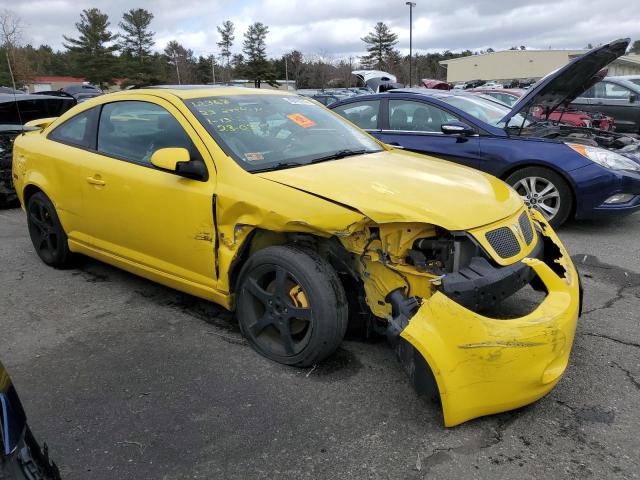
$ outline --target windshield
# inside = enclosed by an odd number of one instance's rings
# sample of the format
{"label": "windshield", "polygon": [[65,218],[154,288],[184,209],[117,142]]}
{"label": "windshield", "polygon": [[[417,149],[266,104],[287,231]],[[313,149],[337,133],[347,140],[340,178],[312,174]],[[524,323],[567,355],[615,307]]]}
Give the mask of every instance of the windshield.
{"label": "windshield", "polygon": [[232,156],[245,170],[256,171],[292,167],[355,154],[377,152],[383,150],[374,140],[339,117],[308,99],[297,96],[257,95],[249,94],[233,96],[215,96],[185,100],[186,104],[202,124],[216,140],[228,155]]}
{"label": "windshield", "polygon": [[[504,117],[511,111],[506,105],[476,96],[453,95],[439,99],[486,123],[495,127],[504,128],[505,124],[500,120]],[[517,114],[509,121],[509,127],[521,127],[524,120],[524,127],[530,125],[530,122],[524,118],[521,114]]]}

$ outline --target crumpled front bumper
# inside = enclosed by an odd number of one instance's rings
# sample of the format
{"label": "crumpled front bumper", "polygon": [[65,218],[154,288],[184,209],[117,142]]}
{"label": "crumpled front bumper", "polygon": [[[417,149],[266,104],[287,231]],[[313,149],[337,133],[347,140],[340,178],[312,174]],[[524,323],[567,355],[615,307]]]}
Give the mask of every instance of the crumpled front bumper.
{"label": "crumpled front bumper", "polygon": [[540,305],[528,315],[515,319],[499,320],[486,317],[463,307],[439,292],[424,302],[400,334],[426,361],[434,376],[440,396],[446,426],[454,426],[473,418],[521,407],[542,397],[554,387],[567,367],[581,304],[581,291],[578,275],[567,252],[549,226],[540,219],[546,234],[561,250],[560,262],[566,271],[565,278],[560,278],[543,260],[526,258],[521,260],[533,269],[546,287],[548,294]]}

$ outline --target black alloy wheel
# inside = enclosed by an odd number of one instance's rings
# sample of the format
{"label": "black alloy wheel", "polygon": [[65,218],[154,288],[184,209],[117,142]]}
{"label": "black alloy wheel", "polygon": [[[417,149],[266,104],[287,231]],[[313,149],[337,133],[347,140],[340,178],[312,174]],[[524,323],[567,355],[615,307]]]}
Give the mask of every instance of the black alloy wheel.
{"label": "black alloy wheel", "polygon": [[55,208],[49,198],[41,192],[37,192],[30,197],[27,204],[27,220],[29,233],[36,252],[43,262],[55,268],[62,268],[69,265],[71,258],[71,254],[68,248],[67,237],[61,225],[57,214]]}
{"label": "black alloy wheel", "polygon": [[251,256],[243,268],[240,278],[240,288],[238,296],[237,313],[242,332],[252,346],[261,354],[280,363],[299,366],[313,365],[330,355],[340,345],[346,329],[348,312],[345,293],[333,268],[314,251],[291,246],[267,247]]}

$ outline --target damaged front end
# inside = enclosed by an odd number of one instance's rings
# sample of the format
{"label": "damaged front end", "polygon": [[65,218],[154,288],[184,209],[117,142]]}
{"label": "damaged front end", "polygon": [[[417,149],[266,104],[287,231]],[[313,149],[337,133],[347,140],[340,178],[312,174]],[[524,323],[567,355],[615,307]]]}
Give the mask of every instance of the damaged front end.
{"label": "damaged front end", "polygon": [[[412,380],[419,394],[440,396],[446,426],[453,426],[476,417],[516,408],[536,400],[551,390],[567,366],[581,302],[577,272],[564,248],[541,214],[523,208],[508,219],[485,226],[460,232],[450,232],[431,225],[407,223],[399,224],[368,224],[366,228],[340,240],[345,248],[354,254],[354,268],[362,282],[367,305],[376,319],[376,329],[386,335]],[[547,295],[534,311],[520,318],[500,319],[491,318],[481,314],[529,284]]]}
{"label": "damaged front end", "polygon": [[14,187],[12,175],[12,162],[13,142],[16,136],[23,131],[22,129],[6,128],[0,127],[0,208],[8,207],[17,204],[17,195]]}

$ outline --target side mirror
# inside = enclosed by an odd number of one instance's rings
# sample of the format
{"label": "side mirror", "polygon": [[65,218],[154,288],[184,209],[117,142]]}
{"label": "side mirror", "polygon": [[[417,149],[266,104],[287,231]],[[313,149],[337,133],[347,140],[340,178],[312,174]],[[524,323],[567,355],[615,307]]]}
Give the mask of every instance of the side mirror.
{"label": "side mirror", "polygon": [[162,148],[155,151],[151,157],[151,163],[156,167],[165,170],[174,172],[178,175],[190,179],[204,181],[208,179],[208,171],[203,161],[199,160],[191,160],[189,151],[185,148],[173,148]]}
{"label": "side mirror", "polygon": [[461,122],[449,122],[441,125],[441,129],[442,133],[449,135],[454,135],[471,136],[476,134],[476,131],[471,127]]}
{"label": "side mirror", "polygon": [[154,152],[151,157],[151,163],[158,168],[171,171],[176,172],[178,167],[178,163],[183,162],[188,162],[190,159],[189,151],[185,148],[161,148]]}

